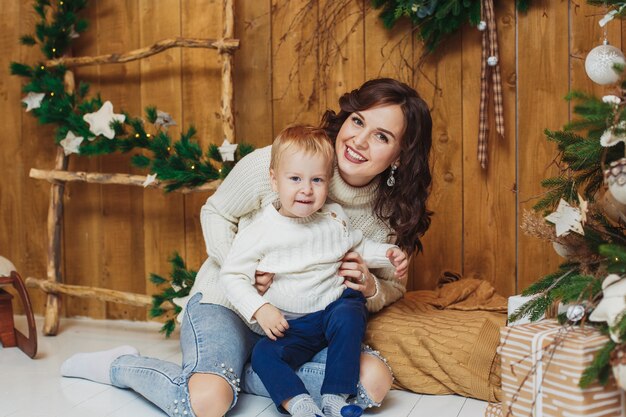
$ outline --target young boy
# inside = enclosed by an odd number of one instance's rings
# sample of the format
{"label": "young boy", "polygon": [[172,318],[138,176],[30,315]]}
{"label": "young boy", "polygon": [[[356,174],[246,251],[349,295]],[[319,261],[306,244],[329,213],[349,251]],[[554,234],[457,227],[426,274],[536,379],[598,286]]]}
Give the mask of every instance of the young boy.
{"label": "young boy", "polygon": [[[324,382],[321,389],[323,413],[329,417],[359,417],[363,412],[358,406],[346,404],[347,397],[355,394],[358,381],[361,344],[366,328],[367,311],[362,293],[346,287],[342,276],[337,273],[343,257],[350,249],[359,252],[369,267],[385,267],[392,263],[397,269],[406,268],[407,257],[397,246],[364,240],[360,231],[351,228],[347,217],[339,205],[325,203],[332,174],[335,151],[324,130],[306,126],[292,126],[282,131],[273,143],[270,170],[271,185],[280,198],[275,204],[265,207],[254,221],[238,233],[221,270],[220,280],[228,299],[249,323],[258,325],[256,331],[269,337],[257,343],[252,353],[252,364],[278,408],[284,407],[294,417],[311,417],[323,415],[294,371],[328,345],[328,354]],[[274,273],[273,283],[264,295],[259,295],[253,286],[257,270]]]}

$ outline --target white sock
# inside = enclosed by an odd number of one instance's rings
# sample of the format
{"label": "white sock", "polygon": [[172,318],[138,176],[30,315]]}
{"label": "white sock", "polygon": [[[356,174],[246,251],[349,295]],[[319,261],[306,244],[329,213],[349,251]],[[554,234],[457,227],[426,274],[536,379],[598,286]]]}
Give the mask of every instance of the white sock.
{"label": "white sock", "polygon": [[323,413],[315,403],[311,396],[307,394],[301,394],[294,397],[288,401],[287,406],[287,410],[292,416],[297,417],[324,417]]}
{"label": "white sock", "polygon": [[77,353],[66,360],[61,367],[61,375],[67,377],[73,377],[82,378],[101,383],[107,384],[111,385],[110,374],[110,368],[113,361],[119,357],[125,355],[139,355],[138,350],[131,346],[126,345],[107,350],[88,353]]}

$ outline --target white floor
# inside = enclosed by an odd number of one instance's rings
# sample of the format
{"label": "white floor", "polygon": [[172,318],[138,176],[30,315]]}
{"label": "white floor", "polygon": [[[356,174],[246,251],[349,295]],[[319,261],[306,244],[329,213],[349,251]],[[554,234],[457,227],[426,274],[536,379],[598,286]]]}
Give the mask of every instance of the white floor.
{"label": "white floor", "polygon": [[[100,321],[85,319],[62,319],[61,330],[56,337],[43,337],[39,330],[39,347],[36,359],[32,360],[16,348],[0,348],[0,417],[105,417],[162,417],[167,415],[133,392],[79,379],[60,377],[58,369],[65,358],[76,352],[106,349],[122,344],[130,344],[138,348],[142,354],[180,363],[180,356],[177,338],[165,339],[158,332],[159,325],[155,323],[138,323],[119,321]],[[487,403],[456,396],[439,396],[419,395],[401,391],[392,391],[381,408],[365,414],[378,417],[483,417]],[[231,417],[275,417],[282,416],[267,398],[244,394],[235,408],[226,416]],[[25,320],[19,318],[17,327],[24,330]],[[40,317],[37,321],[40,330],[42,321]]]}

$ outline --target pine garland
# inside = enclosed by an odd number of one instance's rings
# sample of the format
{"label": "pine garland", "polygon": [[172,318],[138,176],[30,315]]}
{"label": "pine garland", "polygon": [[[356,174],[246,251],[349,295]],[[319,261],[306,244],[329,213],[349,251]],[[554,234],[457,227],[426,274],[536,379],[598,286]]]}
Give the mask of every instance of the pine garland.
{"label": "pine garland", "polygon": [[[375,9],[382,9],[380,16],[386,29],[391,29],[401,19],[408,18],[414,27],[418,28],[417,35],[424,43],[428,53],[433,51],[450,35],[456,32],[463,24],[468,23],[473,26],[477,26],[481,19],[481,0],[372,0],[372,4]],[[615,17],[626,17],[626,2],[621,0],[587,0],[587,4],[604,7],[608,7],[615,13]],[[517,10],[521,12],[527,12],[530,6],[531,0],[515,0]]]}
{"label": "pine garland", "polygon": [[[427,52],[432,52],[449,35],[457,31],[464,23],[468,22],[473,26],[477,26],[481,19],[481,0],[372,0],[373,8],[382,9],[380,16],[386,29],[391,29],[401,18],[408,18],[414,27],[418,28],[417,35],[425,44]],[[527,11],[531,0],[516,0],[516,4],[519,11],[523,12]]]}
{"label": "pine garland", "polygon": [[[147,121],[155,126],[149,129],[140,118],[134,118],[127,114],[123,123],[113,122],[115,136],[112,140],[100,135],[94,136],[88,123],[83,120],[84,115],[102,108],[103,102],[99,94],[88,99],[89,85],[81,82],[74,93],[65,92],[64,77],[66,70],[63,66],[47,67],[41,62],[32,66],[12,61],[10,68],[12,74],[28,79],[23,88],[24,93],[41,93],[46,94],[39,107],[30,110],[40,123],[56,125],[55,141],[58,145],[70,131],[76,136],[86,138],[80,145],[79,154],[87,156],[103,155],[118,152],[129,152],[135,149],[146,149],[150,154],[135,155],[132,159],[133,166],[148,169],[162,181],[167,181],[166,191],[172,191],[184,186],[194,187],[226,176],[237,161],[253,149],[250,145],[240,144],[234,161],[223,162],[216,145],[211,145],[205,153],[193,139],[196,131],[193,126],[181,135],[179,141],[173,143],[165,125],[157,123],[158,113],[155,107],[146,108]],[[39,44],[44,55],[49,59],[58,58],[68,51],[72,40],[88,28],[87,21],[78,17],[78,13],[87,6],[88,0],[62,0],[53,6],[49,0],[36,0],[34,7],[40,19],[35,28],[35,35],[25,35],[20,39],[23,45],[33,46]]]}

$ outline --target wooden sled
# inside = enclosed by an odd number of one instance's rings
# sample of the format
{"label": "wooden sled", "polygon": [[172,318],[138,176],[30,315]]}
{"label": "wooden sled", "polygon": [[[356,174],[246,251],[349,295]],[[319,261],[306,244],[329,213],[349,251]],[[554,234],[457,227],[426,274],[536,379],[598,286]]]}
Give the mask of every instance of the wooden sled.
{"label": "wooden sled", "polygon": [[[13,347],[17,347],[31,358],[34,358],[37,352],[37,339],[36,326],[31,305],[29,296],[21,278],[16,271],[11,271],[9,276],[0,276],[0,342],[4,348]],[[12,304],[13,295],[3,289],[5,285],[14,287],[21,300],[27,320],[28,326],[28,337],[25,336],[14,327],[14,322]]]}

